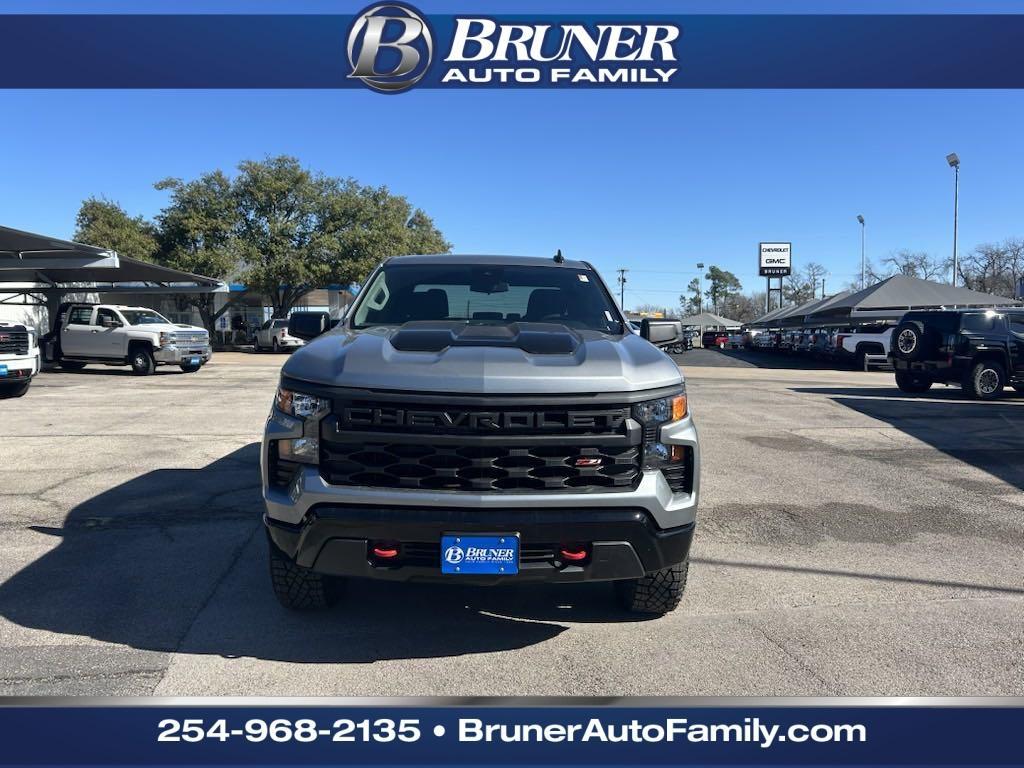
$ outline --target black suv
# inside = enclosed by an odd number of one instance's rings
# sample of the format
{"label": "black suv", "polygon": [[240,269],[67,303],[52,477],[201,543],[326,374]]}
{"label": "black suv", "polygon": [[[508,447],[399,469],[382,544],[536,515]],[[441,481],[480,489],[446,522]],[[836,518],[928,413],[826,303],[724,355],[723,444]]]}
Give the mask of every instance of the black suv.
{"label": "black suv", "polygon": [[893,333],[889,357],[894,367],[897,385],[903,392],[918,393],[927,391],[933,383],[958,383],[970,398],[991,399],[999,396],[1005,386],[1010,383],[1018,392],[1024,392],[1024,309],[977,310],[965,310],[908,312]]}

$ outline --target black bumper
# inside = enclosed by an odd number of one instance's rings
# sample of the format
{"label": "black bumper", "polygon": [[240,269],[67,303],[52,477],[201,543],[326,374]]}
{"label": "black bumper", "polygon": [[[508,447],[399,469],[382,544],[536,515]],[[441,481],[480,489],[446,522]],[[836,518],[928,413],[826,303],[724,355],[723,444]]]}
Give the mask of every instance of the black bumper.
{"label": "black bumper", "polygon": [[[695,525],[659,530],[645,510],[630,508],[590,509],[485,509],[385,507],[345,507],[317,505],[299,526],[264,518],[272,545],[302,566],[330,575],[406,581],[436,581],[486,585],[503,583],[600,581],[635,578],[687,560]],[[517,533],[520,537],[520,569],[517,575],[452,575],[440,573],[440,539],[444,533]],[[370,552],[373,542],[398,542],[399,556],[388,564],[376,560]],[[589,556],[581,563],[564,563],[558,552],[563,545],[585,545]]]}

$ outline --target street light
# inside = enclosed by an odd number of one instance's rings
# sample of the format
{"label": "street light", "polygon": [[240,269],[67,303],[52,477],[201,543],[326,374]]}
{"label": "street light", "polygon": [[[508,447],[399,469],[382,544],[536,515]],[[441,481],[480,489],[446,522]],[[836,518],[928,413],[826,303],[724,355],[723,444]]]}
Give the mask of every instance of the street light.
{"label": "street light", "polygon": [[951,284],[955,287],[957,279],[958,265],[958,185],[960,162],[958,155],[955,153],[950,153],[946,158],[949,166],[953,168],[955,173],[954,194],[954,216],[953,239],[953,271]]}
{"label": "street light", "polygon": [[[703,271],[705,267],[704,263],[697,263],[698,275],[698,316],[702,315],[702,281]],[[699,316],[699,336],[702,337],[703,333],[703,325],[702,320]]]}
{"label": "street light", "polygon": [[857,219],[861,226],[862,232],[862,244],[861,252],[862,250],[861,279],[861,289],[863,290],[866,286],[866,269],[865,246],[865,219],[863,215],[857,215]]}

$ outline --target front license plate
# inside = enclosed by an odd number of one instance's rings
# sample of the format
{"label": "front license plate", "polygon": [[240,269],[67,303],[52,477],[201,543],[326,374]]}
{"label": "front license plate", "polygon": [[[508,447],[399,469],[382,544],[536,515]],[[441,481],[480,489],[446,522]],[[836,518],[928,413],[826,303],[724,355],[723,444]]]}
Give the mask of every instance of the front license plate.
{"label": "front license plate", "polygon": [[513,575],[519,573],[519,538],[517,534],[480,535],[473,534],[451,534],[441,536],[441,571],[446,574],[486,574]]}
{"label": "front license plate", "polygon": [[190,358],[189,357],[188,364],[193,366],[201,364],[200,363],[200,357],[196,356],[194,356]]}
{"label": "front license plate", "polygon": [[0,364],[0,377],[6,377],[8,374],[8,366],[4,364]]}

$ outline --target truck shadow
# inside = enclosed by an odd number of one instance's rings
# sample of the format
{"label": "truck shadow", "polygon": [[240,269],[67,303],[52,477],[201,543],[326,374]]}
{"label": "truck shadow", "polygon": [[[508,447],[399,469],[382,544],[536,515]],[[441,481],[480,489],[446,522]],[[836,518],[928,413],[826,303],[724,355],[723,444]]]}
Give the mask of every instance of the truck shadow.
{"label": "truck shadow", "polygon": [[371,662],[375,660],[441,657],[519,649],[555,638],[568,628],[559,622],[636,620],[614,608],[612,589],[607,584],[479,589],[458,586],[353,582],[345,599],[330,612],[291,613],[278,605],[270,589],[262,524],[256,444],[251,444],[198,469],[158,469],[107,490],[73,508],[60,528],[30,526],[32,531],[59,539],[56,546],[0,584],[0,615],[21,626],[65,635],[84,636],[137,649],[301,662]]}
{"label": "truck shadow", "polygon": [[[1024,403],[1024,398],[1013,396],[1009,389],[1003,399],[992,402],[964,400],[959,389],[937,387],[924,396],[908,396],[893,387],[849,388],[807,387],[793,388],[795,392],[826,395],[834,402],[871,418],[882,422],[949,456],[981,470],[1016,488],[1024,490]],[[900,460],[909,468],[915,460],[911,452],[904,452]],[[956,483],[957,478],[948,478],[947,482]]]}

